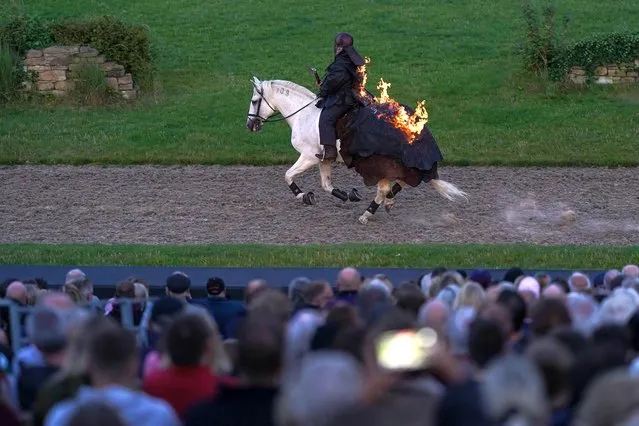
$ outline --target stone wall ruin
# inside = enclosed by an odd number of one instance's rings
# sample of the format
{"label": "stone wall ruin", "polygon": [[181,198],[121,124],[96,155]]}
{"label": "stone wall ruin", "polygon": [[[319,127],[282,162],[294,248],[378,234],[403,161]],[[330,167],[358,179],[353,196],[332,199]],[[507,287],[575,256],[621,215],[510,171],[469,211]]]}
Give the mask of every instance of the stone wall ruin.
{"label": "stone wall ruin", "polygon": [[96,64],[104,73],[106,82],[109,87],[118,92],[126,99],[136,99],[140,90],[133,80],[132,74],[125,72],[124,66],[108,60],[104,54],[100,54],[97,50],[90,46],[73,45],[75,46],[54,46],[42,49],[33,49],[28,51],[24,63],[24,71],[35,73],[35,80],[34,87],[28,83],[26,84],[42,94],[65,95],[74,88],[77,76],[73,73],[86,64]]}
{"label": "stone wall ruin", "polygon": [[[639,83],[639,58],[633,62],[635,63],[625,64],[610,64],[603,66],[597,67],[594,73],[593,81],[598,84],[612,84],[635,83]],[[580,84],[586,83],[587,79],[587,74],[585,70],[579,67],[573,67],[568,74],[568,77],[573,83]]]}

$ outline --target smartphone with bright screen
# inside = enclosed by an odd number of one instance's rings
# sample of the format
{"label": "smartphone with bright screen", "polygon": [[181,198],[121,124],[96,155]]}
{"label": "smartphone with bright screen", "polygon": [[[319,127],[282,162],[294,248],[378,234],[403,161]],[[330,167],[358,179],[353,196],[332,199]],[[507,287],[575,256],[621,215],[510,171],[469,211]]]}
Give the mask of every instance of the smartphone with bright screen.
{"label": "smartphone with bright screen", "polygon": [[428,365],[430,355],[435,347],[437,340],[437,334],[433,329],[427,328],[423,328],[418,330],[396,330],[383,333],[377,338],[375,344],[377,362],[380,367],[389,371],[411,371],[423,369]]}

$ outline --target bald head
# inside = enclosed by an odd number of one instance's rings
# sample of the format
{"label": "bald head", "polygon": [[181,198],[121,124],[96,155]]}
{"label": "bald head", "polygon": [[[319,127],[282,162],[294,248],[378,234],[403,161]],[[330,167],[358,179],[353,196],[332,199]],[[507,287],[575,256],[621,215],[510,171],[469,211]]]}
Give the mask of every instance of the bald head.
{"label": "bald head", "polygon": [[358,291],[361,285],[362,281],[360,272],[356,269],[352,267],[348,267],[343,269],[338,273],[336,285],[338,291]]}
{"label": "bald head", "polygon": [[543,290],[542,294],[544,298],[556,298],[563,299],[565,298],[565,294],[562,288],[556,284],[552,284]]}
{"label": "bald head", "polygon": [[245,303],[248,305],[257,292],[268,287],[267,281],[263,279],[253,279],[247,283],[247,285],[244,291],[244,295]]}
{"label": "bald head", "polygon": [[418,320],[420,325],[424,327],[431,327],[439,333],[444,333],[447,328],[447,326],[449,315],[449,310],[446,304],[439,300],[433,300],[422,307],[419,313]]}
{"label": "bald head", "polygon": [[628,277],[638,278],[639,276],[639,266],[631,264],[625,266],[622,270],[622,274]]}
{"label": "bald head", "polygon": [[28,292],[26,286],[22,282],[18,281],[14,281],[10,283],[6,289],[6,298],[18,302],[22,304],[26,304],[28,299]]}

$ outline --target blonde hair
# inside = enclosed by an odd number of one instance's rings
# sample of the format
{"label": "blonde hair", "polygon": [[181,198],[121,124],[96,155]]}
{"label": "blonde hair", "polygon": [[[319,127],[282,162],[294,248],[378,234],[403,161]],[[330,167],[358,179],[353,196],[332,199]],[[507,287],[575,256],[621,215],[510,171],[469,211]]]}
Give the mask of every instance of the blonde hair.
{"label": "blonde hair", "polygon": [[463,285],[460,292],[458,293],[453,305],[453,309],[458,309],[458,308],[466,306],[475,308],[477,311],[482,306],[485,296],[485,292],[482,286],[475,282],[470,281]]}
{"label": "blonde hair", "polygon": [[79,290],[74,284],[69,283],[65,284],[64,284],[62,288],[62,292],[68,295],[74,303],[78,303],[82,301],[81,295]]}

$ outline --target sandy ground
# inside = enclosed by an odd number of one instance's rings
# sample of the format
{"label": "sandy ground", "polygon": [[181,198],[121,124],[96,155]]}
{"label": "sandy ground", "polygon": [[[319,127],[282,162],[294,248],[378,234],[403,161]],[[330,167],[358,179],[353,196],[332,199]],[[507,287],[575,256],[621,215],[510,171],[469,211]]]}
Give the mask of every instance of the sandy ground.
{"label": "sandy ground", "polygon": [[[365,187],[355,172],[341,165],[334,167],[334,185],[344,189],[357,188],[365,199],[358,203],[340,201],[321,190],[318,171],[313,169],[296,181],[303,191],[315,191],[317,206],[307,206],[294,198],[282,177],[287,167],[121,167],[25,166],[0,168],[0,242],[98,243],[304,243],[359,242],[523,242],[543,244],[601,244],[628,245],[639,244],[639,169],[587,169],[565,168],[518,169],[506,168],[440,168],[440,177],[470,194],[469,202],[453,203],[443,198],[428,185],[400,192],[390,216],[381,207],[366,227],[356,221],[375,194],[374,187]],[[575,213],[574,221],[564,220],[561,215],[570,209]]]}

